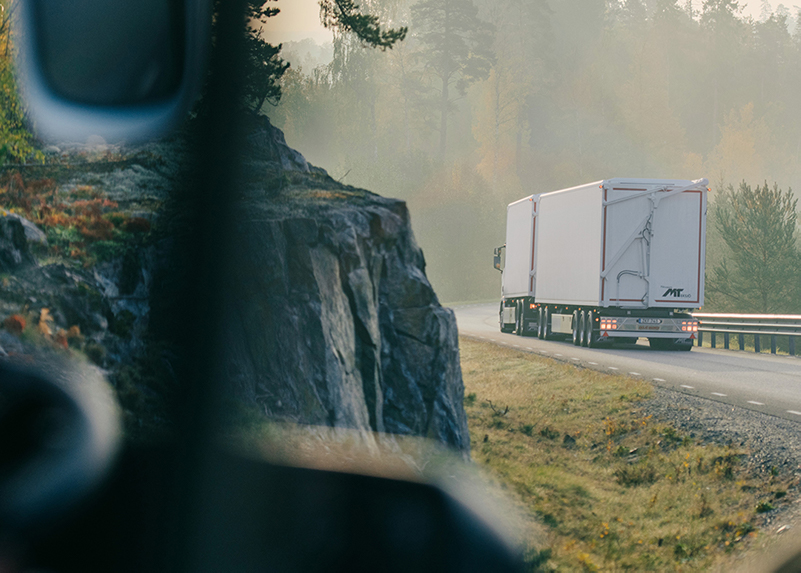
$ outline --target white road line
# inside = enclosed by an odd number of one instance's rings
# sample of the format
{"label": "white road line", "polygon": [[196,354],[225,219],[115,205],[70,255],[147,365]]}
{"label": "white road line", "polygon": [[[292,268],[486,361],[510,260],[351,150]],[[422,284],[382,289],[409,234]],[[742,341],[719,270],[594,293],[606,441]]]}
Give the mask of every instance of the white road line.
{"label": "white road line", "polygon": [[611,367],[611,366],[607,368],[614,370],[618,370],[619,369],[615,367]]}
{"label": "white road line", "polygon": [[801,416],[801,412],[796,411],[792,410],[787,410],[787,413],[790,413],[796,415]]}
{"label": "white road line", "polygon": [[694,389],[694,387],[693,386],[685,385],[680,385],[680,387],[687,389]]}
{"label": "white road line", "polygon": [[571,357],[571,360],[578,361],[581,359],[575,357]]}
{"label": "white road line", "polygon": [[596,362],[588,362],[589,364],[594,365],[598,365],[598,363]]}
{"label": "white road line", "polygon": [[750,400],[746,402],[753,405],[763,406],[766,404],[756,401],[752,401]]}
{"label": "white road line", "polygon": [[631,375],[636,376],[641,376],[641,374],[637,372],[632,372],[634,371],[628,373]]}
{"label": "white road line", "polygon": [[728,395],[716,392],[713,392],[710,394],[716,396],[721,397],[725,397]]}
{"label": "white road line", "polygon": [[562,354],[558,353],[553,354],[556,356],[562,356]]}
{"label": "white road line", "polygon": [[549,352],[545,350],[540,350],[541,353],[547,354]]}
{"label": "white road line", "polygon": [[653,381],[662,382],[666,382],[666,380],[659,378],[653,378]]}

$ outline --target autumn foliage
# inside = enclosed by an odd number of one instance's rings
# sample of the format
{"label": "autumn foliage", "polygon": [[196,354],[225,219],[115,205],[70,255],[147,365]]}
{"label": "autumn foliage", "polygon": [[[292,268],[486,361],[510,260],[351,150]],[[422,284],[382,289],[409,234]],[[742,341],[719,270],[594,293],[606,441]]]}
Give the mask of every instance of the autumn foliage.
{"label": "autumn foliage", "polygon": [[15,314],[8,317],[3,321],[3,325],[4,329],[13,334],[18,335],[22,333],[26,326],[26,321],[24,317],[18,314]]}
{"label": "autumn foliage", "polygon": [[47,233],[51,255],[74,258],[88,266],[109,251],[109,244],[121,243],[151,231],[151,222],[141,217],[132,217],[120,212],[118,203],[109,199],[102,190],[89,185],[82,185],[60,190],[52,179],[26,180],[19,172],[13,171],[0,176],[0,205],[13,212],[18,213],[36,224]]}

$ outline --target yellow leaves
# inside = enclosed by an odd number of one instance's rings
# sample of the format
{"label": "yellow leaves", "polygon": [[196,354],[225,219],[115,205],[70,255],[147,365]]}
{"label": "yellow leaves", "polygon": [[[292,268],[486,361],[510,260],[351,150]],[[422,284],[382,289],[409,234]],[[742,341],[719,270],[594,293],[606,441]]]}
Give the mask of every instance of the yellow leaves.
{"label": "yellow leaves", "polygon": [[48,308],[41,308],[38,324],[38,328],[40,333],[49,339],[53,333],[51,328],[51,324],[53,321],[53,319]]}

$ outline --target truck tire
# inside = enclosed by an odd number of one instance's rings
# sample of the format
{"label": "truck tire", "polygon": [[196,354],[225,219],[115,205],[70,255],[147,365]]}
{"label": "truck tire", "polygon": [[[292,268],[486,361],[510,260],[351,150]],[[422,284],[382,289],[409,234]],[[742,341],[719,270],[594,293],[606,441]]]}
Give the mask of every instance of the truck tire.
{"label": "truck tire", "polygon": [[524,334],[523,305],[522,301],[517,301],[515,307],[515,334],[519,336],[523,336]]}
{"label": "truck tire", "polygon": [[538,309],[538,318],[537,337],[540,339],[544,339],[544,313],[543,308],[541,305]]}
{"label": "truck tire", "polygon": [[543,329],[543,340],[552,340],[553,336],[551,326],[551,313],[550,308],[546,306],[543,315],[544,320]]}
{"label": "truck tire", "polygon": [[578,310],[573,312],[572,342],[574,346],[581,346],[582,333],[580,329],[580,314]]}
{"label": "truck tire", "polygon": [[587,323],[587,311],[581,311],[580,314],[579,326],[580,332],[580,346],[585,347],[587,346],[586,321]]}
{"label": "truck tire", "polygon": [[585,326],[585,334],[586,346],[589,348],[597,348],[598,344],[598,341],[595,336],[593,331],[594,319],[594,313],[591,311],[587,311],[586,315]]}

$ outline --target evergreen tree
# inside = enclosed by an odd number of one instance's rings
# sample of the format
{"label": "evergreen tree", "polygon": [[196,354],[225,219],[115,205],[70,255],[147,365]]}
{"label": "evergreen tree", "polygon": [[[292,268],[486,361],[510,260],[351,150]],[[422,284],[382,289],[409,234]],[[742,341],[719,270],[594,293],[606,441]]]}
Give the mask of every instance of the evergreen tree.
{"label": "evergreen tree", "polygon": [[479,19],[477,9],[472,0],[422,0],[412,7],[412,18],[416,33],[423,48],[422,53],[427,69],[438,79],[439,87],[438,110],[440,122],[439,133],[440,137],[439,148],[440,158],[446,156],[448,117],[452,111],[453,89],[458,96],[463,96],[468,86],[474,82],[487,77],[493,60],[491,49],[493,30],[492,25]]}
{"label": "evergreen tree", "polygon": [[33,136],[28,129],[25,108],[19,95],[13,69],[13,47],[10,21],[14,8],[11,2],[0,1],[0,164],[11,163],[19,163],[27,161],[43,161],[44,157],[42,152],[38,150]]}
{"label": "evergreen tree", "polygon": [[[271,6],[276,0],[248,0],[246,17],[248,21],[246,44],[247,59],[245,66],[245,95],[247,103],[254,111],[258,111],[266,101],[275,104],[281,98],[281,89],[280,80],[290,65],[280,58],[281,45],[270,44],[262,35],[261,27],[269,18],[279,14],[279,9]],[[405,38],[408,29],[404,27],[387,29],[382,27],[377,16],[365,13],[351,0],[320,0],[320,13],[322,22],[325,27],[344,33],[351,33],[363,44],[385,50]]]}
{"label": "evergreen tree", "polygon": [[777,313],[799,311],[799,280],[801,276],[801,258],[796,244],[797,202],[789,188],[785,193],[775,184],[771,189],[766,183],[753,189],[744,180],[736,189],[730,185],[718,199],[714,211],[714,225],[728,248],[728,256],[714,270],[706,286],[712,295],[721,299],[721,304],[739,312]]}

